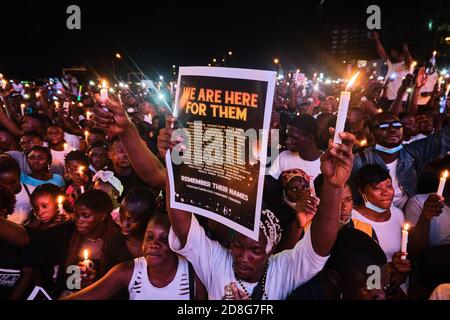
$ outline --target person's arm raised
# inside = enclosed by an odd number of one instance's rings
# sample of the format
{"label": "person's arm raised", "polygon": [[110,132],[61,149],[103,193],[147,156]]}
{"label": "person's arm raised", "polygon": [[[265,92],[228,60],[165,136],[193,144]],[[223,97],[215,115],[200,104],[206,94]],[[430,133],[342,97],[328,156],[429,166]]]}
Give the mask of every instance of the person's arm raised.
{"label": "person's arm raised", "polygon": [[377,52],[381,59],[385,60],[386,62],[389,58],[385,51],[383,46],[379,38],[379,36],[378,32],[373,32],[372,34],[372,38],[376,45],[376,48]]}
{"label": "person's arm raised", "polygon": [[58,300],[105,300],[109,299],[122,289],[126,289],[129,282],[132,276],[134,265],[134,261],[129,261],[131,262],[122,263],[118,265],[113,268],[103,277],[89,286],[73,294],[63,297]]}
{"label": "person's arm raised", "polygon": [[152,187],[164,189],[166,178],[166,172],[163,166],[157,157],[150,151],[145,143],[141,138],[136,128],[129,118],[122,103],[114,96],[110,96],[106,104],[109,111],[106,111],[98,107],[94,108],[94,121],[97,126],[108,131],[109,134],[117,134],[122,142],[126,150],[131,163],[134,169],[142,180]]}
{"label": "person's arm raised", "polygon": [[[336,144],[330,139],[328,148],[321,158],[321,170],[324,177],[324,182],[320,200],[320,204],[311,226],[311,237],[314,250],[318,255],[325,257],[329,254],[335,242],[339,228],[339,222],[342,191],[352,172],[353,161],[353,157],[352,149],[356,139],[352,134],[345,132],[339,134],[343,142],[343,144]],[[335,131],[331,128],[332,137]]]}
{"label": "person's arm raised", "polygon": [[[182,247],[186,246],[187,239],[189,232],[191,224],[192,213],[176,209],[170,207],[170,188],[168,178],[166,181],[166,206],[171,224],[172,227],[175,234],[180,240]],[[160,130],[158,137],[158,148],[161,157],[165,157],[167,150],[171,150],[175,145],[179,143],[178,141],[172,141],[172,137],[174,129],[170,127],[172,123],[174,123],[175,119],[169,117],[166,122],[166,127]]]}

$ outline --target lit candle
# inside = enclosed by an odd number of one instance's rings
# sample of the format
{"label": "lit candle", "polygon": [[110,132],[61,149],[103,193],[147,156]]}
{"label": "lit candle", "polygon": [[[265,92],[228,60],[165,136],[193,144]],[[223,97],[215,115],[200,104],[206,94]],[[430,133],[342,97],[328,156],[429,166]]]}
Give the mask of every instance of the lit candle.
{"label": "lit candle", "polygon": [[86,114],[86,119],[89,120],[90,120],[91,116],[92,113],[89,111],[87,111]]}
{"label": "lit candle", "polygon": [[63,196],[59,196],[57,200],[58,204],[58,210],[60,215],[63,215],[64,214],[63,203],[64,198]]}
{"label": "lit candle", "polygon": [[2,89],[5,89],[7,85],[7,80],[3,79],[1,81]]}
{"label": "lit candle", "polygon": [[56,110],[58,110],[60,105],[58,101],[56,101],[54,102]]}
{"label": "lit candle", "polygon": [[108,90],[107,85],[105,80],[103,80],[102,85],[102,89],[100,91],[100,98],[102,105],[105,105],[108,98]]}
{"label": "lit candle", "polygon": [[[401,246],[401,252],[403,253],[407,253],[408,234],[409,225],[407,222],[402,229]],[[406,260],[406,256],[404,255],[402,255],[401,260]]]}
{"label": "lit candle", "polygon": [[89,258],[89,253],[88,249],[84,249],[83,253],[84,257],[84,261],[81,263],[87,268],[93,268],[94,264]]}
{"label": "lit candle", "polygon": [[63,147],[64,145],[64,152],[67,152],[68,144],[66,143],[64,143]]}
{"label": "lit candle", "polygon": [[41,96],[40,92],[36,92],[35,94],[36,98],[39,98]]}
{"label": "lit candle", "polygon": [[20,107],[21,109],[21,113],[23,117],[25,115],[25,111],[26,105],[25,104],[21,104]]}
{"label": "lit candle", "polygon": [[450,83],[448,86],[447,84],[447,87],[445,95],[447,98],[450,92]]}
{"label": "lit candle", "polygon": [[367,145],[367,141],[368,140],[364,139],[360,141],[360,147],[363,147]]}
{"label": "lit candle", "polygon": [[435,51],[437,50],[433,51],[432,55],[433,55],[434,58],[437,54],[437,51]]}
{"label": "lit candle", "polygon": [[411,64],[410,68],[410,72],[412,75],[417,64],[416,60],[415,62],[414,60]]}
{"label": "lit candle", "polygon": [[[84,172],[83,172],[85,168],[84,166],[80,166],[77,171],[78,174],[82,176],[83,176]],[[81,187],[80,185],[80,191],[82,195],[85,191],[83,184]]]}
{"label": "lit candle", "polygon": [[89,131],[87,130],[85,130],[84,133],[85,138],[86,142],[87,142],[89,135]]}
{"label": "lit candle", "polygon": [[334,138],[334,143],[342,143],[339,133],[344,131],[347,115],[351,94],[349,90],[353,84],[356,80],[360,72],[357,72],[351,79],[348,83],[345,91],[342,91],[340,95],[336,127]]}
{"label": "lit candle", "polygon": [[378,111],[378,113],[382,113],[383,111],[384,110],[380,108],[376,111]]}
{"label": "lit candle", "polygon": [[445,171],[442,175],[440,179],[439,186],[438,185],[437,195],[442,196],[443,194],[444,189],[448,175],[448,170],[445,170]]}

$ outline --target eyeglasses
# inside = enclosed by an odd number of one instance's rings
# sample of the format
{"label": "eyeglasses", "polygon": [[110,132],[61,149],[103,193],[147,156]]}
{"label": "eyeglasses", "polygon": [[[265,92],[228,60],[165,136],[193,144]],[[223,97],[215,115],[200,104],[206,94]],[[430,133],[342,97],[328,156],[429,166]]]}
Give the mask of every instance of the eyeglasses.
{"label": "eyeglasses", "polygon": [[387,130],[390,128],[397,129],[401,129],[403,126],[401,122],[397,121],[395,122],[384,122],[379,124],[374,127],[377,129],[383,130]]}

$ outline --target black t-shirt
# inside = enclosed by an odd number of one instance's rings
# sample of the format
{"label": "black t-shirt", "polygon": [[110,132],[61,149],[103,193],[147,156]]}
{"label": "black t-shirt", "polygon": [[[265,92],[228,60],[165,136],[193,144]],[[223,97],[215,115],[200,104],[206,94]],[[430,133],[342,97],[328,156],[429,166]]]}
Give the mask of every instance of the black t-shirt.
{"label": "black t-shirt", "polygon": [[126,238],[121,234],[116,234],[110,241],[105,251],[105,272],[107,272],[116,265],[124,262],[133,260],[134,258],[130,251],[129,251],[128,247],[126,243]]}
{"label": "black t-shirt", "polygon": [[38,267],[42,282],[42,287],[51,295],[55,297],[57,296],[59,290],[58,285],[54,280],[55,267],[59,265],[58,274],[58,281],[61,276],[62,271],[61,268],[64,264],[67,257],[67,253],[71,237],[75,229],[75,224],[69,221],[44,230],[27,228],[27,232],[30,240],[30,248],[32,249],[34,262]]}
{"label": "black t-shirt", "polygon": [[325,300],[325,296],[322,288],[320,278],[322,273],[318,273],[318,274],[307,282],[296,289],[288,296],[286,300]]}
{"label": "black t-shirt", "polygon": [[151,187],[140,178],[137,173],[133,170],[129,175],[122,176],[115,173],[115,176],[120,180],[122,184],[124,189],[122,195],[119,200],[122,200],[125,195],[132,189],[136,187],[144,187],[149,188],[154,191]]}
{"label": "black t-shirt", "polygon": [[31,251],[28,247],[16,247],[4,241],[0,240],[0,300],[7,300],[15,285],[20,278],[22,268],[33,268],[36,266],[33,262]]}

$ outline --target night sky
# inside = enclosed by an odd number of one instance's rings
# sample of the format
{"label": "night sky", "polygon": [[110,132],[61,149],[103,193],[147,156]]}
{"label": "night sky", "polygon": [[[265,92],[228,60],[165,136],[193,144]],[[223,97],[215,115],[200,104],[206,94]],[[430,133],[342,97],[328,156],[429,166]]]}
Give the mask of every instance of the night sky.
{"label": "night sky", "polygon": [[[33,79],[39,76],[59,75],[62,68],[77,65],[84,65],[107,77],[111,70],[114,53],[119,51],[125,58],[116,63],[116,69],[123,73],[136,71],[132,61],[145,73],[150,75],[154,72],[170,76],[172,65],[206,65],[214,58],[221,59],[230,49],[234,53],[226,66],[251,68],[274,69],[273,58],[277,57],[286,65],[308,68],[320,50],[318,22],[319,0],[289,2],[277,1],[270,3],[259,1],[249,2],[241,0],[205,3],[164,1],[125,1],[119,2],[93,1],[10,1],[2,4],[1,26],[3,30],[0,48],[0,71],[10,78]],[[337,15],[364,20],[367,5],[356,2],[326,0],[323,6]],[[70,31],[66,27],[66,7],[74,3],[81,7],[81,19],[82,29]],[[386,6],[382,1],[369,1]]]}

